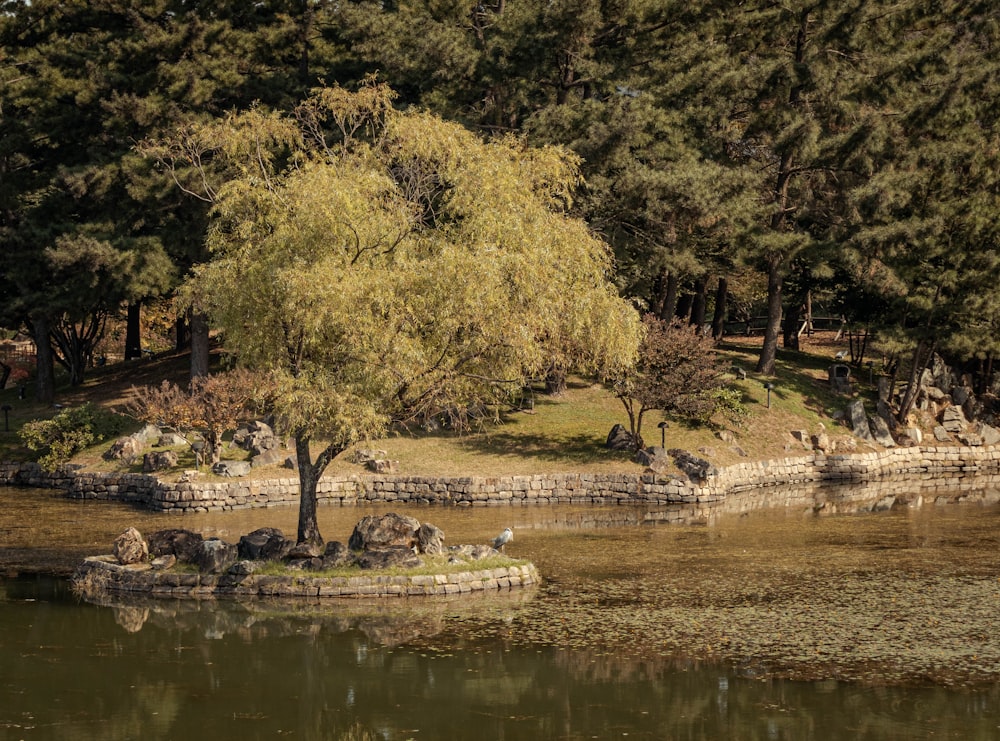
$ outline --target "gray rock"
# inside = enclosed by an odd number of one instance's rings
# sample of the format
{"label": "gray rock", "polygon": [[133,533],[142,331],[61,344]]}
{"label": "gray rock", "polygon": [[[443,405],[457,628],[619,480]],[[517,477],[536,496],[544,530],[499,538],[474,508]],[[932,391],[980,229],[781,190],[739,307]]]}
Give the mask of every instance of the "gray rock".
{"label": "gray rock", "polygon": [[957,433],[964,431],[968,423],[961,408],[957,406],[948,406],[941,412],[941,426],[945,428],[948,432]]}
{"label": "gray rock", "polygon": [[393,474],[397,472],[399,467],[399,461],[395,460],[381,459],[368,461],[366,465],[368,469],[375,473],[382,474]]}
{"label": "gray rock", "polygon": [[717,437],[723,442],[727,444],[732,445],[736,443],[736,436],[732,431],[727,429],[723,429],[716,433]]}
{"label": "gray rock", "polygon": [[934,386],[928,386],[921,389],[925,396],[932,401],[937,402],[941,402],[948,398],[948,395],[940,389]]}
{"label": "gray rock", "polygon": [[358,556],[358,565],[363,569],[408,568],[420,566],[422,561],[412,550],[403,546],[392,546],[373,550],[367,550]]}
{"label": "gray rock", "polygon": [[412,549],[417,544],[417,532],[421,525],[415,518],[394,513],[388,513],[382,516],[368,515],[361,519],[356,525],[350,537],[348,545],[350,549],[355,551],[376,549],[399,546]]}
{"label": "gray rock", "polygon": [[941,442],[951,442],[952,438],[947,429],[939,425],[934,427],[933,432],[934,437],[936,441]]}
{"label": "gray rock", "polygon": [[155,444],[156,447],[172,447],[184,445],[187,445],[187,440],[182,435],[175,433],[165,433],[160,435]]}
{"label": "gray rock", "polygon": [[982,437],[984,445],[995,445],[1000,443],[1000,430],[986,423],[981,423],[978,427],[977,432]]}
{"label": "gray rock", "polygon": [[320,558],[325,554],[325,547],[323,543],[319,542],[303,542],[294,544],[287,555],[288,560]]}
{"label": "gray rock", "polygon": [[848,405],[848,414],[854,435],[866,441],[874,442],[874,438],[871,431],[868,420],[868,416],[865,412],[863,402],[857,398]]}
{"label": "gray rock", "polygon": [[672,465],[672,461],[666,450],[661,447],[655,446],[642,449],[637,451],[634,458],[635,462],[646,467],[648,470],[659,473],[669,469]]}
{"label": "gray rock", "polygon": [[154,556],[174,555],[180,563],[196,563],[204,536],[191,531],[182,529],[166,529],[152,533],[148,539],[149,552]]}
{"label": "gray rock", "polygon": [[704,483],[708,478],[717,474],[717,468],[708,461],[697,457],[686,451],[679,449],[669,449],[668,454],[674,458],[674,464],[683,472],[688,475],[689,479],[697,483]]}
{"label": "gray rock", "polygon": [[238,548],[236,544],[228,543],[217,538],[211,538],[203,541],[197,555],[195,563],[201,573],[218,574],[226,573],[229,569],[238,559]]}
{"label": "gray rock", "polygon": [[276,528],[261,528],[241,537],[238,543],[239,558],[247,560],[262,561],[282,560],[287,557],[295,545],[295,541],[285,538],[281,530]]}
{"label": "gray rock", "polygon": [[120,564],[126,565],[146,562],[149,555],[148,545],[138,530],[133,527],[129,527],[117,537],[113,544],[112,553]]}
{"label": "gray rock", "polygon": [[277,448],[274,448],[264,451],[254,456],[251,460],[251,467],[255,468],[267,466],[277,465],[294,468],[294,460],[291,466],[287,465],[291,459],[287,452]]}
{"label": "gray rock", "polygon": [[102,456],[106,460],[120,460],[126,463],[130,463],[140,456],[145,446],[145,442],[134,436],[129,436],[117,439]]}
{"label": "gray rock", "polygon": [[903,432],[904,437],[916,445],[920,445],[923,441],[923,434],[920,428],[916,427],[908,427]]}
{"label": "gray rock", "polygon": [[490,546],[476,544],[478,545],[462,545],[449,547],[448,551],[451,555],[449,560],[453,562],[461,560],[478,560],[495,555],[499,552]]}
{"label": "gray rock", "polygon": [[976,434],[969,432],[959,433],[957,437],[962,444],[967,446],[978,447],[983,445],[983,438]]}
{"label": "gray rock", "polygon": [[338,541],[332,541],[327,544],[322,558],[323,568],[335,568],[352,565],[355,561],[353,553],[348,549],[346,545]]}
{"label": "gray rock", "polygon": [[217,475],[225,477],[242,477],[250,474],[252,467],[251,463],[247,461],[221,461],[213,465],[212,472]]}
{"label": "gray rock", "polygon": [[631,435],[627,429],[621,424],[615,424],[610,431],[606,439],[605,448],[612,450],[632,450],[635,446]]}
{"label": "gray rock", "polygon": [[880,445],[887,448],[895,447],[896,443],[893,437],[886,421],[880,416],[869,416],[870,427],[875,441]]}
{"label": "gray rock", "polygon": [[956,406],[962,407],[973,395],[972,389],[964,386],[956,386],[951,391],[951,399]]}
{"label": "gray rock", "polygon": [[738,456],[741,457],[747,457],[748,453],[744,449],[737,445],[730,446],[730,450]]}
{"label": "gray rock", "polygon": [[370,461],[372,461],[386,458],[388,454],[385,450],[367,449],[355,449],[352,453],[350,459],[352,463],[359,465],[365,465]]}
{"label": "gray rock", "polygon": [[239,560],[228,569],[227,573],[242,576],[250,575],[256,572],[259,569],[260,563],[250,560]]}
{"label": "gray rock", "polygon": [[145,444],[159,439],[161,432],[160,428],[154,425],[148,424],[131,436]]}
{"label": "gray rock", "polygon": [[824,432],[822,432],[812,435],[810,440],[812,448],[823,452],[828,452],[832,450],[831,441],[828,435]]}
{"label": "gray rock", "polygon": [[178,455],[173,451],[167,450],[165,451],[155,451],[144,454],[142,470],[147,473],[170,469],[178,465]]}
{"label": "gray rock", "polygon": [[173,567],[177,562],[176,556],[169,554],[156,557],[150,563],[151,568],[154,570],[167,570]]}
{"label": "gray rock", "polygon": [[430,555],[444,553],[444,532],[432,524],[426,523],[422,523],[416,533],[417,547],[417,552]]}

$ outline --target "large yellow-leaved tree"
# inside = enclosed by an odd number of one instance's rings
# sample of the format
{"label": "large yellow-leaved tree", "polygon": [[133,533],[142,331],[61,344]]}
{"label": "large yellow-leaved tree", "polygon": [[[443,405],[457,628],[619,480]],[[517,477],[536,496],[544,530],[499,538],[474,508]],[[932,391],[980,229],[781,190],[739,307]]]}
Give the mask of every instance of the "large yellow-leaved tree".
{"label": "large yellow-leaved tree", "polygon": [[207,311],[241,365],[269,373],[268,404],[280,427],[294,439],[301,492],[298,543],[321,546],[316,514],[317,481],[333,457],[359,440],[382,434],[390,424],[442,410],[496,402],[554,366],[606,376],[633,362],[642,329],[637,316],[609,283],[610,259],[606,245],[566,212],[579,178],[576,161],[562,149],[532,149],[516,138],[485,141],[462,127],[426,113],[395,110],[389,88],[372,82],[353,93],[337,87],[319,90],[290,117],[253,110],[214,125],[189,129],[150,151],[174,172],[180,185],[214,201],[214,218],[208,239],[215,258],[195,270],[186,290]]}

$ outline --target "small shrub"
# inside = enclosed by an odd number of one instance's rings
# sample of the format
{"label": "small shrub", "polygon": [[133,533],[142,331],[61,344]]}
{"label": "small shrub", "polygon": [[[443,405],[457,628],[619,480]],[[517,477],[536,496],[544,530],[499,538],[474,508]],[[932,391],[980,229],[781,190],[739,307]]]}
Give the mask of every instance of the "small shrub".
{"label": "small shrub", "polygon": [[86,447],[104,439],[102,435],[112,427],[106,419],[108,413],[103,413],[88,403],[78,407],[63,410],[49,420],[35,420],[24,424],[19,433],[23,442],[30,450],[42,453],[39,462],[45,470],[53,470]]}

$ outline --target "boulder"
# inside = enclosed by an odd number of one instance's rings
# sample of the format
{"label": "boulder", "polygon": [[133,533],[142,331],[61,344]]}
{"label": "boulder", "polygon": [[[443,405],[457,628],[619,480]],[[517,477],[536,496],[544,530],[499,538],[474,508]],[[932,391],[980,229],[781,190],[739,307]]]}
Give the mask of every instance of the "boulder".
{"label": "boulder", "polygon": [[892,435],[888,424],[884,418],[876,415],[877,416],[869,416],[869,422],[871,431],[876,442],[880,445],[887,448],[895,447],[896,443]]}
{"label": "boulder", "polygon": [[937,442],[951,442],[952,438],[947,429],[939,425],[934,427],[933,432],[934,437]]}
{"label": "boulder", "polygon": [[827,452],[832,452],[833,447],[830,438],[826,432],[821,431],[822,432],[812,435],[810,439],[811,447],[816,450],[826,453]]}
{"label": "boulder", "polygon": [[852,401],[848,406],[848,415],[853,433],[859,438],[869,442],[874,442],[874,438],[871,431],[868,420],[868,416],[865,412],[863,402],[858,399]]}
{"label": "boulder", "polygon": [[977,427],[976,432],[982,437],[984,445],[995,445],[1000,443],[1000,430],[986,423],[980,423]]}
{"label": "boulder", "polygon": [[346,545],[339,541],[334,541],[327,543],[322,560],[323,568],[337,568],[351,565],[355,562],[355,558],[353,554]]}
{"label": "boulder", "polygon": [[237,545],[239,558],[246,560],[259,561],[281,560],[288,556],[295,544],[292,540],[285,538],[281,530],[276,528],[261,528],[241,537]]}
{"label": "boulder", "polygon": [[736,444],[736,437],[735,433],[727,429],[717,431],[716,435],[721,441],[727,444],[732,445]]}
{"label": "boulder", "polygon": [[397,472],[399,467],[399,460],[377,459],[368,461],[366,465],[368,469],[375,473],[382,474],[393,474]]}
{"label": "boulder", "polygon": [[129,463],[139,457],[145,445],[143,441],[134,436],[128,436],[117,439],[102,456],[106,460],[120,460]]}
{"label": "boulder", "polygon": [[212,472],[217,475],[224,477],[240,477],[249,475],[253,466],[247,461],[221,461],[213,465]]}
{"label": "boulder", "polygon": [[171,554],[155,557],[150,563],[152,570],[167,570],[173,567],[177,562],[177,557]]}
{"label": "boulder", "polygon": [[228,543],[217,538],[211,538],[202,541],[195,563],[201,573],[216,574],[226,573],[229,569],[238,559],[238,548],[236,544]]}
{"label": "boulder", "polygon": [[308,542],[297,543],[292,546],[287,555],[288,560],[319,559],[325,554],[325,545],[321,542]]}
{"label": "boulder", "polygon": [[956,406],[961,407],[971,398],[973,397],[973,391],[971,388],[963,386],[956,386],[951,391],[951,399]]}
{"label": "boulder", "polygon": [[709,462],[681,449],[671,449],[666,452],[674,458],[674,464],[694,482],[699,483],[704,483],[708,478],[717,474],[717,468]]}
{"label": "boulder", "polygon": [[182,435],[175,433],[166,433],[160,435],[155,444],[156,447],[174,447],[188,444],[188,441]]}
{"label": "boulder", "polygon": [[135,438],[144,444],[150,443],[155,440],[159,439],[161,435],[161,431],[159,427],[151,424],[147,424],[140,430],[131,436]]}
{"label": "boulder", "polygon": [[173,451],[167,450],[165,451],[155,451],[144,454],[143,459],[143,472],[147,473],[170,469],[176,466],[178,462],[178,455]]}
{"label": "boulder", "polygon": [[432,524],[426,523],[422,523],[416,533],[417,549],[418,553],[433,555],[442,553],[444,550],[444,532]]}
{"label": "boulder", "polygon": [[672,464],[672,460],[667,452],[663,447],[653,446],[636,451],[634,458],[635,462],[646,467],[649,470],[657,473],[661,473],[669,469]]}
{"label": "boulder", "polygon": [[959,433],[964,431],[968,423],[962,410],[961,407],[951,405],[942,410],[941,415],[941,426],[950,433]]}
{"label": "boulder", "polygon": [[420,566],[423,562],[411,549],[403,546],[391,546],[383,548],[368,550],[359,555],[357,561],[361,569],[410,568]]}
{"label": "boulder", "polygon": [[417,542],[417,532],[421,524],[414,518],[394,513],[388,513],[382,516],[368,515],[361,519],[355,527],[350,537],[348,545],[351,550],[368,550],[399,546],[412,549]]}
{"label": "boulder", "polygon": [[[251,467],[256,468],[264,466],[279,465],[288,468],[294,468],[295,464],[287,452],[279,448],[274,448],[264,451],[254,456],[251,460]],[[291,461],[291,465],[287,464]]]}
{"label": "boulder", "polygon": [[632,437],[628,430],[621,424],[615,424],[610,431],[606,439],[605,448],[612,450],[631,450],[635,447],[633,441]]}
{"label": "boulder", "polygon": [[180,529],[166,529],[152,533],[147,540],[150,554],[155,556],[174,555],[180,563],[196,563],[203,539],[202,535],[188,530]]}
{"label": "boulder", "polygon": [[112,553],[120,564],[126,565],[146,562],[149,555],[148,545],[138,530],[133,527],[129,527],[117,537],[113,544]]}
{"label": "boulder", "polygon": [[388,456],[387,452],[383,450],[367,449],[355,449],[352,453],[350,459],[352,463],[359,465],[366,465],[371,461],[384,459]]}
{"label": "boulder", "polygon": [[979,447],[983,445],[983,440],[981,436],[970,432],[957,433],[957,437],[960,443],[967,446]]}
{"label": "boulder", "polygon": [[461,560],[479,560],[491,556],[496,555],[497,551],[489,545],[476,544],[478,545],[462,545],[449,547],[448,552],[450,555],[449,562],[455,562]]}
{"label": "boulder", "polygon": [[913,445],[920,445],[923,441],[923,433],[919,427],[907,427],[903,432],[903,434]]}

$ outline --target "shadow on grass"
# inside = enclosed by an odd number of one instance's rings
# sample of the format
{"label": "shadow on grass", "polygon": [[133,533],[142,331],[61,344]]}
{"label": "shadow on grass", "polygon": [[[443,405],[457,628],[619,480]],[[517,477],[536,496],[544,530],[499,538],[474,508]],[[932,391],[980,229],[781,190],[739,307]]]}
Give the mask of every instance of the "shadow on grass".
{"label": "shadow on grass", "polygon": [[620,451],[611,451],[604,447],[605,437],[598,435],[579,434],[554,437],[540,433],[509,432],[497,427],[497,430],[460,440],[461,446],[471,453],[516,458],[531,458],[542,461],[581,464],[609,461],[630,461],[628,454]]}

